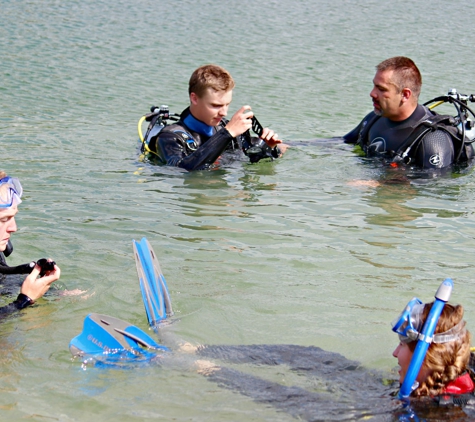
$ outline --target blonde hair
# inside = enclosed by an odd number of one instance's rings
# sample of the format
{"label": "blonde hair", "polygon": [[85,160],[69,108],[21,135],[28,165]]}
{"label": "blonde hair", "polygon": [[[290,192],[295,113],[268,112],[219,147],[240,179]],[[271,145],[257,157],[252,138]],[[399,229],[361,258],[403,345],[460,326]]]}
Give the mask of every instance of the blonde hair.
{"label": "blonde hair", "polygon": [[[429,374],[426,378],[413,393],[414,396],[434,396],[442,394],[448,384],[456,379],[468,369],[470,354],[471,333],[465,328],[466,323],[463,319],[464,311],[462,305],[457,305],[445,304],[436,327],[435,334],[444,333],[463,321],[460,328],[460,336],[455,340],[444,343],[431,343],[428,350],[422,366]],[[423,312],[423,321],[425,321],[434,302],[425,304]],[[415,348],[416,342],[412,342],[408,345],[413,352]]]}
{"label": "blonde hair", "polygon": [[[4,194],[7,195],[8,195],[9,188],[8,185],[4,184],[3,183],[0,187],[0,199]],[[4,171],[0,171],[0,179],[7,177],[7,175]]]}

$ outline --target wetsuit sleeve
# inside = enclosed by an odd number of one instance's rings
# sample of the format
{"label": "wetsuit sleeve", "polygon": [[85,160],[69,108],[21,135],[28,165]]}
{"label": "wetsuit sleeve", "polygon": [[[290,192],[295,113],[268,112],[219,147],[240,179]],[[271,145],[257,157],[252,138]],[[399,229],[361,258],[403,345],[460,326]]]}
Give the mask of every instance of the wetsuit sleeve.
{"label": "wetsuit sleeve", "polygon": [[288,345],[207,345],[199,347],[196,353],[202,357],[218,359],[234,363],[250,363],[260,365],[268,365],[272,366],[280,364],[288,365],[292,369],[303,371],[310,371],[321,375],[328,372],[355,371],[361,366],[357,361],[349,360],[340,354],[326,351],[318,347],[310,346]]}
{"label": "wetsuit sleeve", "polygon": [[24,309],[26,307],[34,303],[33,302],[28,296],[27,296],[22,293],[20,293],[15,301],[5,306],[1,307],[0,308],[0,318],[2,318],[9,314],[10,314],[18,310]]}
{"label": "wetsuit sleeve", "polygon": [[0,308],[0,319],[1,319],[14,312],[18,310],[18,309],[15,304],[15,302],[13,302],[9,304]]}
{"label": "wetsuit sleeve", "polygon": [[354,129],[343,136],[344,141],[345,143],[354,144],[357,142],[358,138],[361,128],[361,122],[359,125],[354,128]]}
{"label": "wetsuit sleeve", "polygon": [[444,130],[436,130],[428,133],[423,139],[416,152],[416,160],[415,164],[420,167],[428,169],[441,169],[452,165],[454,160],[454,150],[451,138]]}
{"label": "wetsuit sleeve", "polygon": [[[327,414],[330,409],[335,408],[335,404],[331,394],[326,393],[311,392],[296,386],[287,386],[260,378],[231,368],[216,368],[215,370],[205,375],[209,381],[213,382],[224,388],[234,391],[251,398],[256,402],[270,405],[295,417],[301,420],[316,420],[315,415]],[[355,419],[357,418],[357,412],[353,410]]]}
{"label": "wetsuit sleeve", "polygon": [[371,120],[369,119],[374,119],[375,114],[374,112],[370,112],[370,113],[366,115],[364,119],[352,130],[345,135],[343,137],[345,143],[354,144],[356,144],[359,138],[361,132],[366,125]]}
{"label": "wetsuit sleeve", "polygon": [[187,154],[187,147],[184,140],[176,133],[163,131],[159,136],[157,142],[157,152],[165,163],[170,166],[174,166],[183,168],[189,171],[196,170],[202,170],[208,168],[214,163],[227,147],[233,139],[227,129],[223,128],[209,138],[206,142],[201,145],[191,154]]}
{"label": "wetsuit sleeve", "polygon": [[[335,415],[335,420],[362,420],[368,417],[369,410],[380,413],[387,413],[390,406],[390,400],[394,401],[384,390],[382,382],[377,383],[377,387],[373,385],[368,386],[363,383],[352,384],[353,379],[341,378],[341,374],[328,371],[323,378],[312,378],[313,392],[297,386],[287,386],[230,368],[218,367],[203,373],[209,381],[216,383],[221,387],[234,391],[251,398],[256,402],[269,405],[294,417],[306,421],[329,420],[328,415]],[[363,403],[356,392],[360,389],[368,389]],[[336,377],[340,383],[334,381]]]}

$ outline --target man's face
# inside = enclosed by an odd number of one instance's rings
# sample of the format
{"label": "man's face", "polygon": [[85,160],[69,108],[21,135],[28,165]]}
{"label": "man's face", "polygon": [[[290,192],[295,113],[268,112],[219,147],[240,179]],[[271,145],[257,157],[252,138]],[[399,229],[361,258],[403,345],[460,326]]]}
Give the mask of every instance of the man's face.
{"label": "man's face", "polygon": [[0,209],[0,252],[5,251],[8,241],[10,238],[11,233],[17,231],[17,228],[15,220],[15,216],[18,211],[17,205],[12,206],[12,207],[4,209]]}
{"label": "man's face", "polygon": [[222,118],[226,116],[228,111],[229,106],[232,100],[232,90],[226,91],[216,91],[208,88],[203,96],[199,98],[193,91],[190,95],[190,111],[195,118],[210,126],[214,126],[218,125]]}
{"label": "man's face", "polygon": [[391,81],[392,81],[393,70],[387,70],[385,71],[378,71],[373,80],[374,86],[370,94],[373,101],[374,112],[378,115],[397,121],[401,120],[401,116],[402,94]]}

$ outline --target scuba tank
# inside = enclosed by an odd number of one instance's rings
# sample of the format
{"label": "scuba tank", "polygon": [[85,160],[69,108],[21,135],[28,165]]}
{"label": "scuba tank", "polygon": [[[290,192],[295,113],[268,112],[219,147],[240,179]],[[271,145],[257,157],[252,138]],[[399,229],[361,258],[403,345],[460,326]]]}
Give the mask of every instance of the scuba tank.
{"label": "scuba tank", "polygon": [[[473,142],[475,138],[475,122],[471,120],[468,112],[469,110],[474,118],[475,116],[472,111],[467,105],[467,101],[475,102],[475,97],[473,94],[469,95],[459,94],[455,88],[453,88],[448,92],[447,96],[453,99],[453,100],[457,100],[456,104],[456,108],[459,113],[459,118],[460,120],[457,126],[460,135],[464,136],[469,140]],[[462,102],[463,106],[458,105]]]}
{"label": "scuba tank", "polygon": [[[154,148],[150,148],[151,142],[155,142],[158,135],[164,127],[171,123],[168,121],[177,121],[180,119],[180,115],[175,113],[170,113],[168,105],[161,105],[160,107],[154,106],[151,107],[151,112],[143,116],[138,123],[138,132],[141,143],[142,141],[141,152],[144,153],[151,153],[155,155]],[[144,121],[149,122],[145,135],[142,134],[142,125]]]}
{"label": "scuba tank", "polygon": [[[455,156],[454,163],[458,164],[460,158],[465,159],[470,158],[466,152],[466,148],[470,146],[475,140],[475,121],[471,119],[475,117],[475,112],[468,106],[468,102],[475,102],[475,95],[473,94],[468,95],[459,93],[454,87],[444,96],[437,97],[423,104],[431,110],[440,105],[445,103],[449,103],[453,105],[457,111],[457,115],[453,117],[452,125],[456,129],[460,144],[459,148],[454,142]],[[468,156],[464,158],[464,152]],[[455,139],[453,135],[451,139]]]}

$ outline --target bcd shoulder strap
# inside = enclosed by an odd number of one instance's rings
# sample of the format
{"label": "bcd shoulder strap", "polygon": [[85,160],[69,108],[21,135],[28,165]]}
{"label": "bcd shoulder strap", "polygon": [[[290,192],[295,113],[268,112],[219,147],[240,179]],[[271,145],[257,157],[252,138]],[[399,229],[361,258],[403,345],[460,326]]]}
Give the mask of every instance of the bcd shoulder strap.
{"label": "bcd shoulder strap", "polygon": [[428,132],[439,130],[442,130],[451,136],[452,142],[457,141],[461,142],[462,141],[458,135],[458,131],[455,125],[455,119],[449,115],[443,115],[434,113],[432,116],[427,116],[421,121],[417,122],[412,132],[394,154],[394,162],[402,161],[406,164],[410,163],[418,146]]}

